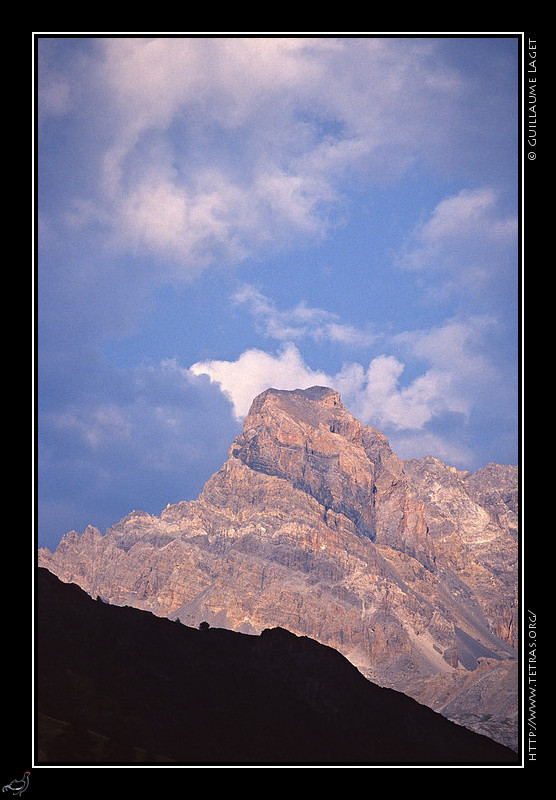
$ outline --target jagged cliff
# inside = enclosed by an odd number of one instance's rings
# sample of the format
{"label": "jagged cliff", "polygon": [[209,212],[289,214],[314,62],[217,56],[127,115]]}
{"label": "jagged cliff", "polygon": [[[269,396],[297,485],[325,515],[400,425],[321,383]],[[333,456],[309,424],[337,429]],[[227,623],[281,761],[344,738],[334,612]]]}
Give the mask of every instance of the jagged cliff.
{"label": "jagged cliff", "polygon": [[[169,506],[158,517],[136,510],[102,535],[94,528],[66,534],[54,553],[39,550],[39,563],[66,582],[75,582],[87,592],[116,605],[130,605],[195,626],[204,620],[213,625],[253,634],[275,625],[313,638],[340,651],[370,679],[412,695],[456,720],[469,709],[470,697],[476,719],[467,718],[465,723],[482,729],[488,720],[493,737],[515,747],[517,711],[517,468],[492,464],[474,474],[454,469],[431,457],[403,462],[392,451],[384,434],[355,420],[332,389],[317,387],[294,391],[268,390],[256,398],[224,465],[208,482],[198,499]],[[490,691],[471,693],[470,684],[484,685],[487,672]]]}

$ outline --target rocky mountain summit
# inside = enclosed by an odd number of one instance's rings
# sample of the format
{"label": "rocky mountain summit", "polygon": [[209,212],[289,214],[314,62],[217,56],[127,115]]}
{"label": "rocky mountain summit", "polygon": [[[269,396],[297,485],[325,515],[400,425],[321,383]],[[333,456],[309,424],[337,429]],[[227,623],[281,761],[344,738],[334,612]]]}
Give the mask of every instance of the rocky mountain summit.
{"label": "rocky mountain summit", "polygon": [[158,516],[135,510],[103,534],[91,526],[81,535],[73,531],[63,537],[55,552],[39,550],[39,566],[111,604],[131,606],[195,626],[204,620],[211,625],[255,635],[276,625],[336,649],[373,682],[401,691],[451,718],[517,749],[518,678],[517,665],[518,588],[517,467],[491,464],[473,473],[447,466],[434,457],[404,461],[393,453],[383,433],[362,424],[345,409],[338,393],[325,387],[288,391],[269,389],[256,398],[223,467],[209,479],[198,499],[170,505]]}

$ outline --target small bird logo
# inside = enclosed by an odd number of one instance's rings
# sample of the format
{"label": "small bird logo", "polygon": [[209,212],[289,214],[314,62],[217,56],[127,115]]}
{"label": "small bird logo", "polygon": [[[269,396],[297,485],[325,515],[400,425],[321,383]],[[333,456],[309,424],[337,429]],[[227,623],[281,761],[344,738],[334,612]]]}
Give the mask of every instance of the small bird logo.
{"label": "small bird logo", "polygon": [[11,791],[14,796],[20,796],[22,792],[26,790],[29,784],[29,778],[30,772],[26,771],[23,776],[21,780],[14,780],[10,783],[3,786],[2,791]]}

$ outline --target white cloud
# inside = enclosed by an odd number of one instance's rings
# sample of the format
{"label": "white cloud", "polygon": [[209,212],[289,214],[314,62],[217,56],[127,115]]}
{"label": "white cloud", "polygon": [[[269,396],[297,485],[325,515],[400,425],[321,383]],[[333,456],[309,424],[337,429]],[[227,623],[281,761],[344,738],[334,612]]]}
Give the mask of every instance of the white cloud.
{"label": "white cloud", "polygon": [[128,193],[119,208],[119,235],[122,243],[139,253],[144,247],[161,255],[171,262],[188,263],[190,275],[205,266],[208,252],[213,252],[225,242],[230,253],[232,249],[230,230],[233,215],[231,209],[241,206],[241,197],[229,185],[225,190],[208,187],[200,187],[194,192],[178,186],[167,176],[161,172],[144,180]]}
{"label": "white cloud", "polygon": [[[236,262],[262,243],[276,242],[291,231],[318,235],[322,230],[321,205],[333,198],[328,179],[320,171],[295,163],[295,156],[314,144],[299,134],[295,108],[305,94],[305,82],[315,80],[326,66],[310,54],[315,46],[320,53],[331,48],[302,39],[264,39],[186,38],[103,40],[102,61],[96,76],[106,91],[108,102],[121,121],[103,158],[103,187],[113,208],[116,238],[124,245],[157,253],[179,263],[185,274],[220,257]],[[178,146],[172,132],[172,125],[184,131]],[[243,165],[241,178],[236,165]]]}
{"label": "white cloud", "polygon": [[401,378],[406,366],[394,356],[381,355],[373,359],[366,370],[361,369],[352,373],[356,380],[354,384],[344,379],[344,395],[347,405],[361,421],[388,432],[400,430],[422,430],[437,417],[449,412],[465,415],[469,413],[472,400],[469,395],[461,395],[454,391],[454,375],[448,370],[429,369],[406,385],[402,385]]}
{"label": "white cloud", "polygon": [[[491,214],[495,207],[496,194],[489,188],[481,188],[472,191],[462,190],[459,194],[443,199],[434,209],[429,220],[421,228],[418,235],[421,241],[431,243],[476,232],[484,227],[485,221]],[[488,227],[485,232],[487,236],[491,233]]]}
{"label": "white cloud", "polygon": [[[96,159],[98,187],[84,186],[83,197],[94,197],[111,220],[115,242],[136,252],[157,254],[178,264],[184,277],[214,261],[242,259],[262,245],[280,246],[293,235],[323,236],[329,228],[331,211],[343,194],[338,182],[350,170],[373,180],[399,172],[421,154],[439,148],[439,129],[428,110],[430,101],[447,113],[461,93],[461,82],[436,54],[434,42],[416,39],[255,37],[195,37],[125,38],[92,39],[88,52],[52,81],[44,83],[43,102],[53,108],[69,110],[69,91],[74,90],[72,110],[83,125],[82,147],[90,148],[90,167]],[[101,101],[103,113],[95,115],[93,131],[87,104]]]}
{"label": "white cloud", "polygon": [[472,190],[464,189],[456,195],[446,197],[437,204],[427,220],[419,224],[411,233],[399,257],[399,263],[404,269],[444,273],[444,278],[447,283],[453,279],[457,289],[481,290],[487,280],[491,279],[503,268],[515,268],[517,260],[517,244],[518,222],[516,215],[503,215],[497,193],[491,187],[483,187]]}
{"label": "white cloud", "polygon": [[248,412],[253,399],[260,393],[269,388],[292,390],[298,388],[308,388],[313,385],[330,385],[330,377],[323,372],[309,368],[303,361],[295,345],[289,344],[275,356],[257,349],[246,350],[235,362],[215,361],[199,362],[191,366],[190,370],[196,376],[207,374],[212,381],[220,385],[221,390],[231,401],[237,418],[242,419]]}
{"label": "white cloud", "polygon": [[394,337],[394,342],[403,348],[411,356],[429,364],[435,373],[450,375],[452,384],[458,393],[466,394],[465,386],[469,392],[471,387],[492,382],[496,379],[497,372],[489,357],[485,343],[489,334],[498,329],[498,324],[493,317],[482,315],[463,319],[455,318],[447,321],[441,326],[427,330],[418,330],[399,334]]}
{"label": "white cloud", "polygon": [[421,431],[447,414],[457,415],[463,420],[468,419],[477,397],[487,392],[490,385],[496,385],[497,373],[486,357],[480,353],[481,337],[488,325],[484,320],[454,321],[435,330],[409,333],[395,338],[397,344],[403,348],[413,364],[424,365],[418,375],[403,383],[406,366],[398,357],[382,354],[374,357],[366,367],[356,362],[347,363],[336,375],[313,369],[306,364],[296,346],[291,342],[275,355],[257,349],[247,350],[235,361],[216,361],[198,362],[189,369],[196,375],[207,374],[231,401],[237,418],[242,419],[247,413],[254,396],[269,387],[284,389],[306,388],[316,384],[329,386],[340,392],[347,408],[364,423],[377,427],[386,432],[407,431]]}

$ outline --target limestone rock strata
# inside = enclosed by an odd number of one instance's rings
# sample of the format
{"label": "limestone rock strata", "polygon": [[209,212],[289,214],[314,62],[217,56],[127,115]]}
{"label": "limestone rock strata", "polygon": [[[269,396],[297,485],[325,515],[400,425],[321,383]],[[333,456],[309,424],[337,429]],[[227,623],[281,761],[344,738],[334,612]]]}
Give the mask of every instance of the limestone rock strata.
{"label": "limestone rock strata", "polygon": [[456,470],[431,457],[404,462],[395,455],[382,433],[357,421],[344,407],[338,394],[323,386],[301,391],[268,390],[255,399],[241,434],[232,443],[226,463],[208,481],[198,499],[168,506],[158,517],[136,510],[103,534],[90,526],[83,534],[67,533],[54,553],[41,549],[38,562],[66,582],[72,582],[113,604],[135,606],[197,626],[201,621],[239,631],[260,633],[265,627],[280,626],[338,649],[372,680],[405,692],[412,685],[415,694],[433,707],[441,706],[438,686],[456,674],[473,676],[482,657],[484,671],[516,656],[517,612],[517,468],[492,465],[473,474]]}

